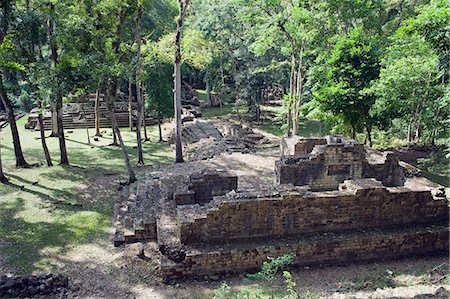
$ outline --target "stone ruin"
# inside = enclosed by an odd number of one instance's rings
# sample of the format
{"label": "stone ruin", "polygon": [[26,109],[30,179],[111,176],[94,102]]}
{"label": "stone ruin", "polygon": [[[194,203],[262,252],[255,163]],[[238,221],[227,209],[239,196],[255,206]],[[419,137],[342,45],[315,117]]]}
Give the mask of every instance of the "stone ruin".
{"label": "stone ruin", "polygon": [[[145,171],[145,178],[132,185],[124,194],[125,199],[116,204],[114,245],[118,246],[124,243],[154,241],[159,245],[161,275],[167,279],[231,273],[258,269],[268,256],[274,257],[295,252],[295,265],[335,264],[419,255],[429,255],[448,252],[449,243],[448,232],[449,210],[442,188],[422,177],[404,177],[403,167],[391,153],[379,153],[351,140],[336,136],[329,136],[321,139],[283,138],[281,145],[281,157],[269,161],[275,164],[272,183],[253,188],[243,187],[260,177],[240,175],[241,161],[250,160],[248,168],[256,168],[271,157],[262,153],[222,155],[209,160],[153,167]],[[219,160],[228,164],[230,169],[219,169]]]}
{"label": "stone ruin", "polygon": [[384,152],[382,156],[370,155],[371,159],[366,159],[366,150],[363,145],[353,140],[347,140],[338,136],[327,136],[326,138],[300,139],[298,137],[290,138],[283,138],[281,144],[281,150],[282,156],[280,160],[276,162],[276,168],[277,182],[280,184],[292,184],[296,186],[308,185],[313,191],[336,190],[341,182],[351,179],[355,179],[374,178],[383,183],[384,186],[400,186],[404,184],[405,180],[404,172],[399,164],[398,158],[391,152]]}
{"label": "stone ruin", "polygon": [[[62,108],[63,116],[63,123],[64,129],[74,129],[95,128],[95,104],[96,94],[87,94],[76,99],[76,102],[64,104]],[[121,94],[114,103],[114,109],[117,123],[119,127],[128,127],[129,123],[128,98]],[[105,128],[111,127],[111,122],[110,113],[106,99],[104,98],[104,94],[100,94],[99,103],[100,127]],[[38,115],[40,108],[33,108],[30,112],[25,128],[28,129],[39,130]],[[42,113],[43,117],[44,130],[51,130],[52,126],[51,113],[50,109],[44,109]],[[132,106],[132,120],[134,125],[136,123],[137,115],[137,105],[135,100],[133,97]],[[146,123],[148,125],[157,123],[155,119],[146,117]]]}
{"label": "stone ruin", "polygon": [[184,126],[182,133],[182,139],[185,146],[187,159],[190,160],[203,160],[211,158],[222,153],[232,153],[236,152],[247,153],[260,149],[269,148],[274,146],[272,142],[262,134],[254,132],[254,129],[237,124],[228,122],[215,124],[211,122],[200,119],[196,120]]}

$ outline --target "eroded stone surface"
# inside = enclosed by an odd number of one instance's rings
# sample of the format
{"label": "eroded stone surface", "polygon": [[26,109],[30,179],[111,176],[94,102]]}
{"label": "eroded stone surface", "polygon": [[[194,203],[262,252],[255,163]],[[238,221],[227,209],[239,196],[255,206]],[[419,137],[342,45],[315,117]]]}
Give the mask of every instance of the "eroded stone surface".
{"label": "eroded stone surface", "polygon": [[336,190],[340,183],[350,179],[374,178],[380,181],[386,186],[399,186],[404,184],[405,178],[403,170],[398,161],[397,157],[391,152],[386,152],[381,155],[374,152],[367,153],[363,145],[353,140],[347,140],[339,136],[327,136],[326,138],[320,139],[304,139],[295,137],[291,138],[283,138],[281,142],[281,151],[282,155],[280,160],[276,162],[276,169],[277,183],[284,184],[290,183],[297,186],[308,185],[314,190],[318,191],[329,190]]}

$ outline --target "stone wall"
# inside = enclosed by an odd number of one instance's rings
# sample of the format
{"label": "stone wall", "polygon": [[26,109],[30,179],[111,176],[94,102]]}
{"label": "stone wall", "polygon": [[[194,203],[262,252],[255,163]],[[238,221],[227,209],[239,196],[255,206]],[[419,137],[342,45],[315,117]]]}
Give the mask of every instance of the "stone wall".
{"label": "stone wall", "polygon": [[285,137],[281,139],[280,146],[281,155],[306,155],[310,153],[316,145],[323,145],[327,144],[327,140],[324,138],[310,138],[306,139],[298,136],[293,136],[295,137],[285,138]]}
{"label": "stone wall", "polygon": [[295,265],[340,264],[352,262],[422,255],[429,255],[439,253],[448,253],[449,240],[448,235],[448,228],[445,224],[425,227],[396,230],[384,230],[381,234],[378,229],[334,234],[330,233],[311,235],[291,240],[279,240],[257,244],[244,243],[240,246],[235,248],[227,248],[223,245],[212,248],[198,249],[187,252],[184,263],[176,263],[163,257],[160,268],[163,276],[167,278],[178,278],[184,276],[199,276],[212,273],[225,273],[247,271],[253,269],[259,269],[268,256],[275,257],[290,253],[296,253]]}
{"label": "stone wall", "polygon": [[177,205],[188,204],[204,204],[212,200],[213,196],[223,195],[232,190],[237,190],[237,185],[238,179],[235,173],[224,171],[208,171],[210,170],[200,173],[192,174],[189,179],[189,185],[185,186],[179,186],[179,189],[174,194],[174,199]]}
{"label": "stone wall", "polygon": [[203,213],[195,213],[196,206],[178,208],[178,214],[182,243],[209,242],[221,242],[228,240],[277,237],[303,233],[340,231],[359,228],[367,228],[378,227],[383,228],[404,225],[431,223],[448,220],[448,212],[447,201],[444,197],[439,200],[433,197],[429,190],[419,191],[401,187],[383,187],[380,182],[373,179],[351,180],[342,184],[339,191],[294,193],[272,198],[245,198],[231,199],[227,197],[215,198]]}
{"label": "stone wall", "polygon": [[402,167],[399,166],[398,158],[390,151],[367,160],[367,154],[365,147],[353,140],[349,140],[336,136],[327,136],[326,138],[320,139],[311,139],[283,138],[281,142],[282,153],[288,153],[292,155],[283,155],[275,164],[276,176],[278,184],[292,184],[298,186],[308,185],[311,189],[316,191],[327,190],[337,190],[339,184],[345,180],[367,178],[375,178],[380,181],[386,186],[399,186],[404,184],[405,178]]}
{"label": "stone wall", "polygon": [[364,177],[369,177],[374,178],[382,182],[386,186],[399,186],[403,185],[405,181],[405,177],[403,168],[399,164],[399,160],[397,156],[392,152],[383,152],[383,163],[365,163],[363,173]]}

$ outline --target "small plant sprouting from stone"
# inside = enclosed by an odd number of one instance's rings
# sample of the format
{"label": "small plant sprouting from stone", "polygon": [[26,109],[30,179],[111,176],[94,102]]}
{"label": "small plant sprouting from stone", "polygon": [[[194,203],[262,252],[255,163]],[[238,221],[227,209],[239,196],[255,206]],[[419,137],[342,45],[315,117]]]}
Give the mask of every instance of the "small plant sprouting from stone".
{"label": "small plant sprouting from stone", "polygon": [[269,261],[266,261],[263,263],[261,271],[254,274],[247,274],[248,278],[259,280],[272,281],[277,273],[285,267],[293,264],[295,257],[295,253],[289,253],[276,258],[268,257]]}
{"label": "small plant sprouting from stone", "polygon": [[[226,283],[223,283],[214,293],[213,299],[246,299],[250,298],[263,299],[285,299],[316,298],[313,294],[308,292],[307,294],[299,295],[296,290],[296,284],[291,273],[288,271],[283,271],[283,275],[285,282],[284,290],[280,291],[279,289],[272,287],[268,288],[247,288],[236,291]],[[260,271],[254,274],[247,274],[247,277],[253,280],[260,280],[270,282],[274,280],[277,274],[287,266],[293,264],[295,258],[295,254],[291,253],[275,258],[269,258],[269,260],[263,263],[263,265]]]}

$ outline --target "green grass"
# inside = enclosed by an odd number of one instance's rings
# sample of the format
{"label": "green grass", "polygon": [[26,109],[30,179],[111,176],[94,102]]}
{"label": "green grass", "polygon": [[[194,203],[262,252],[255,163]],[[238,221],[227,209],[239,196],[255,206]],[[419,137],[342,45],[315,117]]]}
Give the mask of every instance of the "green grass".
{"label": "green grass", "polygon": [[202,112],[202,117],[207,119],[220,116],[225,116],[234,114],[241,113],[241,114],[246,112],[246,108],[244,107],[239,107],[237,108],[232,105],[226,105],[222,107],[223,108],[218,107],[203,109]]}
{"label": "green grass", "polygon": [[206,90],[196,89],[197,96],[200,101],[206,103],[207,101],[207,92]]}
{"label": "green grass", "polygon": [[[66,137],[70,166],[59,166],[59,150],[57,138],[46,138],[55,167],[47,167],[38,132],[24,130],[25,117],[18,121],[21,141],[27,163],[41,165],[28,169],[17,169],[14,165],[15,161],[11,136],[9,127],[4,128],[0,135],[2,143],[2,158],[4,170],[10,181],[10,185],[0,185],[0,254],[7,268],[18,273],[29,273],[36,270],[52,270],[60,266],[57,256],[80,245],[91,243],[103,243],[108,242],[113,206],[113,195],[118,185],[118,180],[126,181],[126,172],[120,148],[109,146],[112,140],[109,129],[105,129],[108,133],[97,142],[91,137],[91,145],[87,144],[86,130],[67,130]],[[148,131],[152,142],[144,142],[144,159],[147,165],[155,161],[166,163],[173,161],[171,150],[166,144],[157,144],[157,127],[149,127]],[[136,165],[135,134],[124,127],[121,131],[133,164]],[[95,179],[101,175],[111,177],[110,189],[104,191],[95,185]],[[90,128],[90,134],[94,135],[94,130]],[[100,191],[92,193],[97,187]],[[7,271],[0,268],[0,272]]]}
{"label": "green grass", "polygon": [[[316,137],[323,136],[329,134],[329,130],[319,121],[309,119],[301,118],[299,122],[299,126],[298,135],[304,137]],[[274,121],[266,122],[257,126],[261,129],[276,136],[280,137],[285,136],[285,130],[283,124],[280,122]]]}

